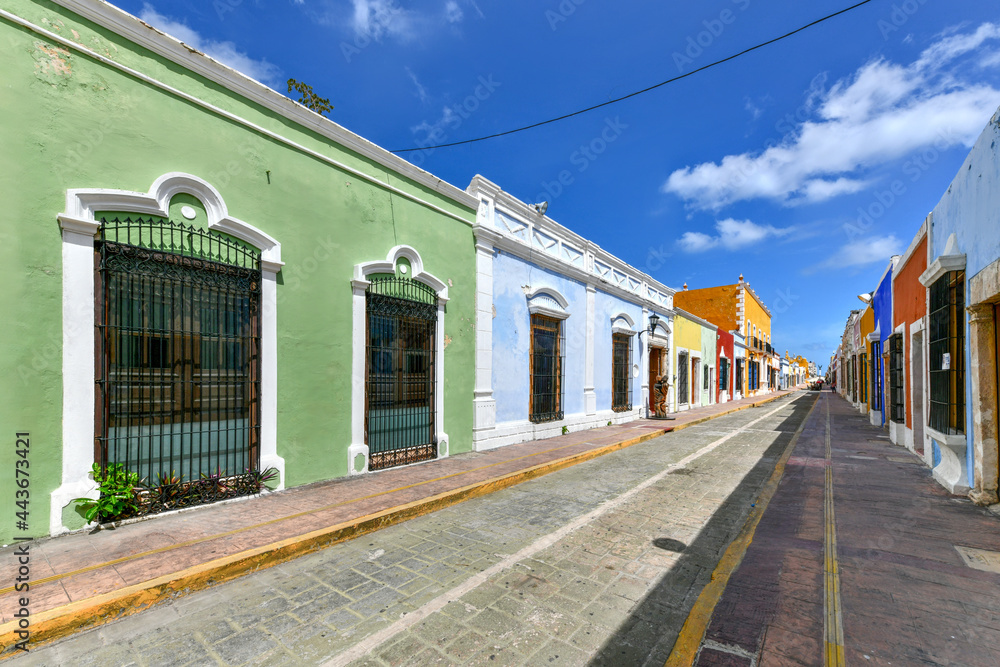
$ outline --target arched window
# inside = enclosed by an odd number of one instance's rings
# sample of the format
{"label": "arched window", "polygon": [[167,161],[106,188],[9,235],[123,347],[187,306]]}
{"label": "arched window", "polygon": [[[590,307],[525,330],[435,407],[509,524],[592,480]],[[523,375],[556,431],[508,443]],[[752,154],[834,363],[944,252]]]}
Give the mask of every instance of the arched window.
{"label": "arched window", "polygon": [[555,290],[548,288],[539,288],[528,294],[528,309],[530,316],[530,354],[529,421],[539,423],[564,419],[564,355],[565,345],[563,320],[568,317],[568,301]]}
{"label": "arched window", "polygon": [[436,458],[435,401],[435,348],[437,313],[437,295],[433,289],[410,278],[385,275],[372,277],[366,293],[367,331],[367,355],[365,429],[365,442],[369,448],[368,468],[372,470]]}
{"label": "arched window", "polygon": [[252,482],[260,460],[260,377],[261,253],[237,240],[186,225],[156,218],[102,219],[95,247],[100,260],[95,289],[97,354],[95,459],[104,468],[117,463],[146,482],[149,491],[140,494],[140,513],[154,512],[259,492]]}
{"label": "arched window", "polygon": [[352,441],[348,449],[350,474],[361,474],[371,470],[447,456],[449,439],[444,429],[444,346],[445,305],[448,300],[448,285],[424,270],[421,255],[411,246],[399,245],[390,249],[385,259],[356,264],[354,268],[352,316],[354,322],[352,344]]}

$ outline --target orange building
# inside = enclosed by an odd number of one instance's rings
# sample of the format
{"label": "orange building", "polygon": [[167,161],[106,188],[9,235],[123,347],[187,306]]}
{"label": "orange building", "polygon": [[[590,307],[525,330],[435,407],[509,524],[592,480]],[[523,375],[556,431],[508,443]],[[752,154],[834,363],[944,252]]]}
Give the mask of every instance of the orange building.
{"label": "orange building", "polygon": [[686,285],[674,295],[674,305],[729,331],[736,331],[745,336],[747,360],[743,367],[743,385],[746,389],[745,395],[750,396],[767,392],[773,349],[771,345],[771,312],[740,274],[738,283],[734,284],[689,290]]}

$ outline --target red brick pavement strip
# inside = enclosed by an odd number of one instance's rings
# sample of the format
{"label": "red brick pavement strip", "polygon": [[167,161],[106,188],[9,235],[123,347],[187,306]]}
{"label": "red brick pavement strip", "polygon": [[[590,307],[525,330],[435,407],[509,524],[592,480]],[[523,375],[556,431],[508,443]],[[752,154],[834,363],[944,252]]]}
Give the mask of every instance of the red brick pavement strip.
{"label": "red brick pavement strip", "polygon": [[[288,545],[291,536],[308,536],[331,526],[357,524],[397,508],[437,500],[443,493],[481,485],[485,491],[501,487],[496,481],[534,469],[538,471],[517,482],[647,439],[771,401],[791,393],[784,391],[678,413],[673,421],[640,420],[626,424],[576,432],[548,439],[513,445],[471,455],[461,455],[367,475],[312,484],[239,502],[211,505],[118,526],[114,530],[87,531],[31,542],[33,565],[31,613],[54,617],[62,606],[110,596],[126,587],[141,589],[144,582],[158,581],[157,586],[172,595],[178,593],[163,584],[173,574],[201,567],[200,578],[205,579],[204,565],[252,552],[256,567],[268,566],[268,546],[281,543],[285,552],[298,553]],[[0,623],[10,624],[18,595],[11,587],[0,589]],[[17,559],[7,558],[0,561],[0,582],[14,581]],[[365,531],[388,525],[385,520],[376,520]],[[0,644],[8,640],[0,632]]]}
{"label": "red brick pavement strip", "polygon": [[[884,431],[855,418],[859,413],[838,396],[827,393],[820,398],[830,406],[837,541],[847,665],[967,665],[985,667],[1000,665],[1000,575],[967,568],[955,548],[955,544],[1000,552],[1000,520],[963,498],[949,496],[931,477],[929,471],[915,455],[910,464],[887,459],[905,457],[907,451],[879,437]],[[753,542],[717,606],[705,637],[708,643],[695,663],[699,665],[744,664],[725,661],[727,648],[758,655],[758,665],[820,665],[823,660],[823,507],[825,406],[820,403],[809,419],[778,489],[761,520]]]}

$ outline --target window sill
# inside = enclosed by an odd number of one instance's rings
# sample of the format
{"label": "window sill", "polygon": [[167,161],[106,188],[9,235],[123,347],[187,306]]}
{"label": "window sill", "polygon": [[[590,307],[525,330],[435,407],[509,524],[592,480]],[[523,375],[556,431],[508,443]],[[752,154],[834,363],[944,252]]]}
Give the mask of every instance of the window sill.
{"label": "window sill", "polygon": [[967,439],[965,434],[958,434],[950,435],[939,432],[929,426],[925,426],[925,434],[940,444],[952,447],[961,447],[967,445]]}

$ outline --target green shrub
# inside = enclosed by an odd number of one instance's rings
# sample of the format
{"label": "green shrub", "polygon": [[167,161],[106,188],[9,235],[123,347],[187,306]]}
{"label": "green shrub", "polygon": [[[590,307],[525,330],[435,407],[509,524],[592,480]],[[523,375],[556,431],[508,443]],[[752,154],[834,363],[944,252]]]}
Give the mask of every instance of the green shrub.
{"label": "green shrub", "polygon": [[94,479],[98,484],[100,495],[99,499],[77,498],[72,501],[79,504],[87,521],[111,521],[125,514],[133,513],[139,508],[134,489],[139,485],[138,473],[127,471],[121,463],[109,463],[104,471],[99,464],[94,463],[92,468]]}

